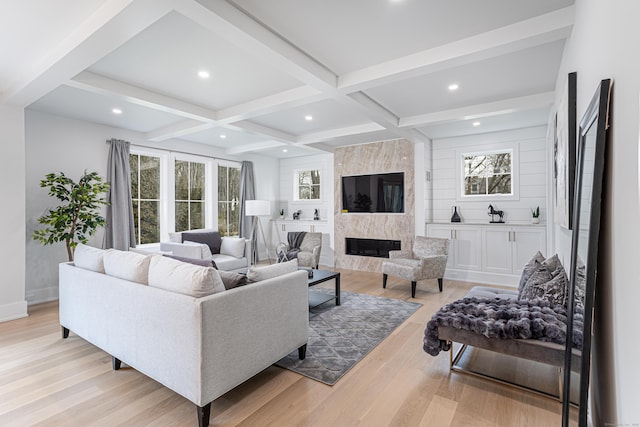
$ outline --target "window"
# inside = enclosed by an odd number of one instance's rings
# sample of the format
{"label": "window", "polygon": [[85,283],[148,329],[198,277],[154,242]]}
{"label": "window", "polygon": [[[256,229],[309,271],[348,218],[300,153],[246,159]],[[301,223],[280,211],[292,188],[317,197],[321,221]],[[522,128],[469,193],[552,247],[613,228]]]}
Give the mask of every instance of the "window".
{"label": "window", "polygon": [[296,185],[294,197],[295,200],[320,200],[320,170],[306,170],[304,171],[296,171],[295,181]]}
{"label": "window", "polygon": [[240,168],[223,165],[218,165],[218,229],[221,235],[226,236],[235,236],[239,235],[239,227],[240,219],[239,215],[240,208],[239,204],[240,196]]}
{"label": "window", "polygon": [[135,235],[137,245],[149,243],[160,242],[160,158],[156,157],[137,154],[130,154],[131,184],[132,203],[133,207]]}
{"label": "window", "polygon": [[[458,199],[508,199],[513,200],[518,199],[518,177],[516,168],[518,164],[518,150],[511,143],[508,148],[491,147],[491,150],[472,152],[458,152],[459,164],[459,185],[460,191]],[[500,144],[503,147],[507,144]]]}
{"label": "window", "polygon": [[181,160],[176,159],[174,172],[175,210],[175,231],[181,231],[195,229],[205,228],[205,164],[201,163]]}

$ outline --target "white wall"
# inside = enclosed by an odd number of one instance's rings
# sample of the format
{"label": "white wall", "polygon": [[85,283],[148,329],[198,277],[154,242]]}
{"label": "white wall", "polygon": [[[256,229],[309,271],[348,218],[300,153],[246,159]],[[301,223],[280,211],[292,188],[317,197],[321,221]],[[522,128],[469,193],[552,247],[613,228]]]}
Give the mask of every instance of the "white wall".
{"label": "white wall", "polygon": [[[423,179],[424,183],[424,222],[433,222],[433,159],[432,161],[433,153],[433,142],[430,141],[425,144],[424,153],[424,170],[420,169],[416,166],[416,181],[419,179]],[[416,233],[423,228],[419,228],[416,219]],[[426,236],[426,226],[424,226],[424,232]]]}
{"label": "white wall", "polygon": [[[56,116],[36,111],[26,110],[26,225],[26,298],[29,303],[40,302],[57,298],[58,283],[57,278],[58,263],[66,261],[66,251],[63,244],[44,246],[30,238],[38,226],[37,219],[49,208],[56,206],[56,200],[48,196],[46,190],[39,187],[39,183],[46,173],[61,171],[76,181],[85,169],[89,171],[96,171],[105,179],[108,151],[106,140],[113,138],[126,140],[137,146],[169,150],[174,150],[207,156],[220,157],[232,160],[253,160],[257,186],[256,190],[258,197],[274,198],[277,191],[277,178],[278,160],[255,155],[243,158],[227,155],[220,150],[206,145],[176,140],[164,141],[160,143],[146,141],[142,134],[125,130]],[[90,244],[98,247],[102,246],[103,228],[90,239]],[[24,244],[24,232],[22,232],[22,244]]]}
{"label": "white wall", "polygon": [[[490,203],[497,209],[505,211],[505,221],[509,223],[530,223],[532,209],[539,205],[541,223],[547,222],[546,201],[547,182],[546,177],[546,127],[534,127],[510,131],[434,140],[432,154],[432,166],[433,222],[450,222],[454,206],[458,206],[458,210],[463,222],[474,223],[488,223],[490,219],[487,208]],[[488,146],[501,143],[514,143],[519,147],[520,179],[519,200],[499,200],[463,201],[457,200],[456,171],[456,164],[459,160],[455,152],[461,150],[481,150]]]}
{"label": "white wall", "polygon": [[0,322],[27,316],[27,304],[25,300],[25,262],[24,253],[25,243],[24,239],[25,233],[25,157],[24,114],[23,109],[6,105],[0,103],[0,157],[3,163],[0,169],[0,196],[2,200],[2,209],[0,209],[0,223],[3,229],[3,238],[0,247],[0,269],[2,276],[0,283]]}
{"label": "white wall", "polygon": [[[640,42],[640,2],[624,0],[576,0],[576,13],[573,33],[566,46],[556,88],[556,100],[560,99],[567,73],[577,70],[577,112],[579,121],[600,80],[607,78],[613,78],[613,91],[602,210],[601,248],[598,267],[598,288],[596,292],[596,303],[592,389],[592,403],[593,425],[631,425],[640,423],[639,389],[640,381],[640,368],[637,361],[640,350],[637,327],[640,296],[640,277],[638,273],[640,232],[639,104],[640,86],[640,57],[636,52]],[[568,242],[556,239],[564,245]],[[565,247],[558,250],[569,250]]]}

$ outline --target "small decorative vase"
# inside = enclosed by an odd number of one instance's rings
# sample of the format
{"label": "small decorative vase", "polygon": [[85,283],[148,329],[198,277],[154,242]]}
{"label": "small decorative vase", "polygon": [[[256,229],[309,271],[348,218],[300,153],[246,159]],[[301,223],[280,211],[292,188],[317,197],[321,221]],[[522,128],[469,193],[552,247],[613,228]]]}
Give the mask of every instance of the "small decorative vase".
{"label": "small decorative vase", "polygon": [[531,222],[533,224],[539,224],[540,220],[539,221],[539,217],[532,217]]}
{"label": "small decorative vase", "polygon": [[455,206],[454,205],[454,210],[453,214],[451,218],[451,222],[461,222],[461,219],[457,211],[457,207]]}

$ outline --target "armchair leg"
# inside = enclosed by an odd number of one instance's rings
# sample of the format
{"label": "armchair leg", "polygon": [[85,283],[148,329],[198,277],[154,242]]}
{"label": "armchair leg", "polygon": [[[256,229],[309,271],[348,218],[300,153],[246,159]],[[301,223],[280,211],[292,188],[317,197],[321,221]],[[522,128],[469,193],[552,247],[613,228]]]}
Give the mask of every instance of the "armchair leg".
{"label": "armchair leg", "polygon": [[386,288],[387,280],[388,275],[383,273],[383,288]]}
{"label": "armchair leg", "polygon": [[412,281],[411,284],[411,294],[412,298],[415,298],[416,289],[416,285],[417,285],[416,281]]}
{"label": "armchair leg", "polygon": [[438,278],[439,291],[442,292],[443,290],[443,278]]}

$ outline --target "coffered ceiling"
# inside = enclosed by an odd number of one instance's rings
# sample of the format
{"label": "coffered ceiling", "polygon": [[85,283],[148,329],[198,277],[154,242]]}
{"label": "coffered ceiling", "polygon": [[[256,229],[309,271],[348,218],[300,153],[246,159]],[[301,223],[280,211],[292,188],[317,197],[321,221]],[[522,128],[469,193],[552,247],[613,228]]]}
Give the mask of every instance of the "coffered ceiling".
{"label": "coffered ceiling", "polygon": [[[25,0],[4,6],[0,24],[0,96],[2,100],[36,110],[141,132],[150,142],[173,138],[212,145],[235,155],[250,152],[281,158],[330,151],[339,146],[401,137],[417,141],[546,124],[564,45],[573,25],[573,0],[451,0],[446,2],[435,0],[106,0]],[[197,76],[200,70],[210,73],[208,79]],[[447,88],[456,83],[457,91]]]}

